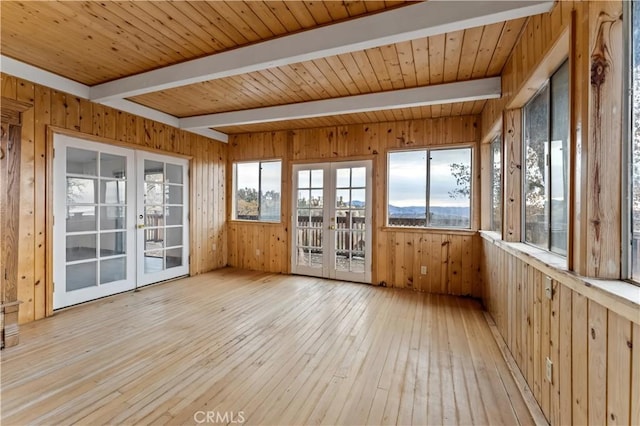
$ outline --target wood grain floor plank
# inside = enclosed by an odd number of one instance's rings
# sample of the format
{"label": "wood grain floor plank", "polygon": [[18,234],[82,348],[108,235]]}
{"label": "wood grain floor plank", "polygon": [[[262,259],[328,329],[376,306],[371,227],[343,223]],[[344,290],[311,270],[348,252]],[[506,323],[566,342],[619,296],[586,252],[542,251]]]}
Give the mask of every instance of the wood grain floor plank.
{"label": "wood grain floor plank", "polygon": [[54,316],[21,327],[21,344],[1,352],[2,408],[0,421],[4,424],[195,424],[194,415],[218,415],[217,421],[229,423],[240,415],[249,424],[532,424],[530,416],[487,325],[480,305],[472,300],[305,277],[253,272],[227,268],[215,272],[148,287],[57,312]]}

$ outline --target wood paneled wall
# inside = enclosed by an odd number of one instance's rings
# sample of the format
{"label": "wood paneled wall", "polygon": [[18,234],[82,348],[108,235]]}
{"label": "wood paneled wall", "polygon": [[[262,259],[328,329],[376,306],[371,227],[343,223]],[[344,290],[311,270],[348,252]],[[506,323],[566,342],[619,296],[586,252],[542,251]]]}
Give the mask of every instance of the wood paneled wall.
{"label": "wood paneled wall", "polygon": [[[615,296],[598,297],[597,292],[576,278],[531,261],[525,256],[520,257],[502,247],[503,243],[482,238],[482,279],[485,284],[483,299],[513,357],[545,415],[552,425],[587,424],[609,424],[632,425],[640,424],[640,388],[639,384],[640,362],[640,320],[636,308],[613,301]],[[550,301],[545,295],[545,284],[547,277],[552,280],[553,297]],[[546,379],[546,357],[552,361],[552,381]]]}
{"label": "wood paneled wall", "polygon": [[[640,424],[640,315],[636,303],[613,295],[606,290],[593,288],[579,276],[618,280],[624,276],[621,263],[622,136],[622,87],[623,71],[622,2],[614,0],[609,2],[559,1],[550,13],[530,18],[502,74],[503,99],[488,101],[482,115],[483,132],[488,133],[500,119],[503,123],[505,159],[505,241],[494,240],[489,234],[483,237],[481,260],[484,302],[536,399],[551,424]],[[557,63],[559,52],[569,58],[571,73],[570,103],[571,111],[570,133],[571,137],[569,239],[570,249],[568,258],[555,263],[541,261],[525,253],[523,244],[519,244],[521,173],[520,167],[521,127],[520,108],[522,99],[534,93],[544,81],[540,77],[553,71],[550,64]],[[545,297],[545,283],[549,275],[555,293],[551,300]],[[553,363],[553,376],[550,382],[545,376],[547,356]],[[618,281],[610,286],[631,286]],[[518,200],[511,209],[510,199]]]}
{"label": "wood paneled wall", "polygon": [[74,132],[80,137],[86,135],[87,139],[96,138],[100,141],[117,143],[165,152],[193,156],[190,167],[191,179],[191,274],[198,274],[226,265],[225,178],[227,145],[159,123],[116,110],[2,73],[1,78],[2,96],[32,104],[33,108],[23,113],[20,206],[18,298],[22,303],[19,314],[21,323],[43,318],[51,309],[51,295],[47,293],[46,277],[47,239],[52,237],[46,234],[47,202],[46,198],[48,154],[47,143],[47,126]]}
{"label": "wood paneled wall", "polygon": [[[550,13],[531,17],[525,26],[520,40],[516,45],[502,73],[502,99],[488,101],[482,114],[482,129],[486,134],[504,115],[505,137],[509,118],[518,115],[521,100],[533,95],[558,64],[557,57],[570,59],[571,77],[571,173],[570,218],[572,222],[569,245],[569,261],[572,268],[581,275],[617,279],[624,275],[621,266],[621,191],[602,190],[606,188],[621,188],[623,164],[622,121],[623,108],[622,83],[625,71],[623,67],[624,49],[622,11],[622,1],[559,1]],[[509,210],[504,217],[509,221]],[[567,46],[557,49],[566,41]],[[519,196],[514,199],[520,204]]]}
{"label": "wood paneled wall", "polygon": [[[372,159],[374,176],[373,259],[372,283],[436,293],[481,295],[477,279],[479,240],[475,232],[394,229],[385,227],[386,153],[388,149],[457,144],[472,144],[477,147],[479,137],[478,116],[458,117],[320,128],[303,130],[237,135],[230,137],[229,158],[229,171],[234,161],[279,158],[283,160],[282,199],[283,197],[281,224],[263,224],[252,222],[230,221],[228,238],[229,264],[236,267],[285,273],[290,272],[290,235],[291,165],[296,162],[335,161],[354,159]],[[479,213],[479,197],[473,196],[473,227],[477,230]],[[475,195],[479,193],[479,167],[475,167],[473,187]],[[420,265],[427,265],[427,274],[420,275]],[[231,188],[229,184],[228,200],[230,206]],[[474,160],[480,159],[476,148]]]}

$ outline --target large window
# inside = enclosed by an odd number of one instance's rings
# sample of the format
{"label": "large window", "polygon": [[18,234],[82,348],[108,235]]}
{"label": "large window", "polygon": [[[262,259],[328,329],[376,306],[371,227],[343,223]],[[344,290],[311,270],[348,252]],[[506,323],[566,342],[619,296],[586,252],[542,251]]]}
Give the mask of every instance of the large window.
{"label": "large window", "polygon": [[567,227],[568,213],[567,206],[569,161],[569,81],[568,64],[566,61],[554,74],[549,81],[529,102],[523,109],[524,129],[524,200],[524,241],[562,255],[566,255],[567,245]]}
{"label": "large window", "polygon": [[471,168],[472,154],[471,147],[450,149],[430,149],[389,152],[388,157],[388,207],[387,211],[388,225],[393,226],[424,227],[470,228],[471,180],[472,172]]}
{"label": "large window", "polygon": [[490,224],[490,230],[497,232],[501,232],[502,228],[502,158],[502,138],[500,133],[491,141],[491,151],[490,155],[491,167],[490,171],[491,175],[491,180],[490,205],[491,209]]}
{"label": "large window", "polygon": [[276,222],[280,221],[281,203],[281,160],[250,162],[235,163],[233,169],[234,175],[233,202],[234,219]]}
{"label": "large window", "polygon": [[632,20],[631,31],[631,80],[630,84],[632,96],[630,109],[631,135],[632,192],[631,201],[632,218],[631,222],[632,230],[632,254],[631,258],[632,272],[631,276],[636,281],[640,281],[640,252],[639,248],[640,242],[640,2],[635,1],[631,3]]}

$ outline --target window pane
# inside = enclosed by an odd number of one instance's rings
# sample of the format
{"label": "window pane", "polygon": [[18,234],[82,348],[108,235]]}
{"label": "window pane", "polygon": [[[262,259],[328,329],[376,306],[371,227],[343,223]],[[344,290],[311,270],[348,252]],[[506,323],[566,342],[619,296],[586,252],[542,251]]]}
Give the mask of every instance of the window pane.
{"label": "window pane", "polygon": [[356,168],[352,168],[351,171],[352,175],[351,180],[351,186],[354,187],[365,187],[366,185],[366,168],[364,167],[358,167]]}
{"label": "window pane", "polygon": [[339,188],[347,188],[351,186],[350,182],[351,178],[350,174],[351,170],[350,168],[344,168],[340,169],[337,169],[336,174],[336,186]]}
{"label": "window pane", "polygon": [[310,171],[308,170],[302,170],[298,172],[298,188],[310,188]]}
{"label": "window pane", "polygon": [[567,248],[567,235],[568,208],[567,210],[569,159],[568,155],[569,149],[569,88],[568,63],[565,63],[553,76],[551,80],[551,102],[552,116],[550,156],[551,192],[550,217],[551,215],[550,244],[551,250],[566,256]]}
{"label": "window pane", "polygon": [[640,2],[635,0],[632,4],[632,52],[632,91],[631,120],[632,126],[631,130],[632,136],[632,247],[632,278],[637,281],[640,281],[640,251],[639,247],[640,243]]}
{"label": "window pane", "polygon": [[183,184],[183,169],[181,165],[170,164],[168,162],[166,165],[166,182],[170,183]]}
{"label": "window pane", "polygon": [[126,257],[103,260],[100,263],[100,284],[104,284],[117,281],[126,279]]}
{"label": "window pane", "polygon": [[66,291],[69,292],[80,289],[95,286],[97,285],[97,261],[93,261],[89,262],[71,265],[66,265]]}
{"label": "window pane", "polygon": [[166,250],[166,269],[182,266],[183,262],[182,255],[182,250],[183,249],[179,248],[172,249]]}
{"label": "window pane", "polygon": [[180,185],[165,185],[166,203],[169,204],[183,204],[183,187]]}
{"label": "window pane", "polygon": [[117,255],[121,255],[126,253],[126,232],[110,232],[108,233],[102,233],[100,236],[100,256],[105,257]]}
{"label": "window pane", "polygon": [[236,219],[258,220],[258,199],[259,177],[259,163],[254,162],[252,163],[240,163],[236,164],[235,188],[236,200]]}
{"label": "window pane", "polygon": [[447,227],[455,227],[470,228],[471,165],[471,148],[464,149],[434,150],[430,152],[429,216],[429,221],[430,226]]}
{"label": "window pane", "polygon": [[100,229],[104,230],[125,229],[126,225],[126,207],[122,206],[100,206]]}
{"label": "window pane", "polygon": [[547,169],[546,160],[548,152],[549,116],[549,89],[547,85],[543,90],[534,97],[524,108],[524,133],[525,179],[524,183],[525,209],[524,215],[525,219],[524,240],[529,243],[548,249],[548,220]]}
{"label": "window pane", "polygon": [[126,204],[126,182],[117,180],[108,180],[102,179],[100,182],[100,202],[104,204]]}
{"label": "window pane", "polygon": [[67,148],[67,174],[73,174],[97,176],[97,152],[73,148]]}
{"label": "window pane", "polygon": [[427,181],[426,158],[426,150],[413,151],[391,152],[388,156],[388,224],[399,226],[426,226],[426,187]]}
{"label": "window pane", "polygon": [[122,179],[126,177],[126,158],[123,156],[113,155],[104,153],[100,153],[100,176],[108,178],[113,178]]}
{"label": "window pane", "polygon": [[[281,161],[268,161],[264,162],[235,163],[235,170],[234,192],[235,196],[235,218],[243,220],[280,221],[281,207]],[[311,177],[310,171],[299,171],[298,189],[309,188]],[[310,193],[310,191],[299,191],[300,199],[300,207],[308,206]]]}
{"label": "window pane", "polygon": [[281,161],[276,162],[265,162],[261,163],[261,182],[260,215],[259,219],[265,221],[280,221],[281,195]]}
{"label": "window pane", "polygon": [[491,230],[497,232],[501,232],[502,228],[502,187],[501,182],[502,166],[501,162],[502,138],[500,134],[492,141],[491,148],[491,225]]}
{"label": "window pane", "polygon": [[69,233],[73,232],[94,231],[96,230],[96,207],[92,206],[67,206],[66,231]]}
{"label": "window pane", "polygon": [[164,182],[164,163],[151,160],[144,160],[144,180],[148,182]]}
{"label": "window pane", "polygon": [[97,245],[96,234],[89,234],[83,235],[66,236],[66,261],[69,262],[88,259],[96,258],[96,251]]}
{"label": "window pane", "polygon": [[79,178],[67,178],[67,205],[78,204],[93,204],[97,203],[97,179]]}

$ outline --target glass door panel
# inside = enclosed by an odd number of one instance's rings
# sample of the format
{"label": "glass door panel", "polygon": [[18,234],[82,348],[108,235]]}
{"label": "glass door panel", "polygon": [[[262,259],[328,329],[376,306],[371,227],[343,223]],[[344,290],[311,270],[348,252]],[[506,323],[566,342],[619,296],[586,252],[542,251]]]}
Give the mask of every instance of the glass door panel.
{"label": "glass door panel", "polygon": [[295,235],[293,259],[295,273],[316,276],[325,276],[327,263],[324,256],[324,248],[325,214],[323,209],[324,201],[324,184],[325,170],[321,168],[308,168],[296,167],[294,171],[294,211]]}
{"label": "glass door panel", "polygon": [[139,286],[188,274],[188,226],[187,222],[188,202],[187,198],[188,190],[187,180],[188,161],[149,153],[139,153],[138,158],[138,169],[142,171],[142,178],[139,182],[138,207],[138,271]]}
{"label": "glass door panel", "polygon": [[127,207],[135,201],[128,191],[134,172],[133,151],[55,134],[54,143],[56,155],[54,159],[54,215],[54,239],[58,242],[64,242],[64,250],[54,250],[54,308],[60,308],[131,289],[135,286],[135,255],[134,242],[126,237],[127,227],[133,227],[134,219]]}

